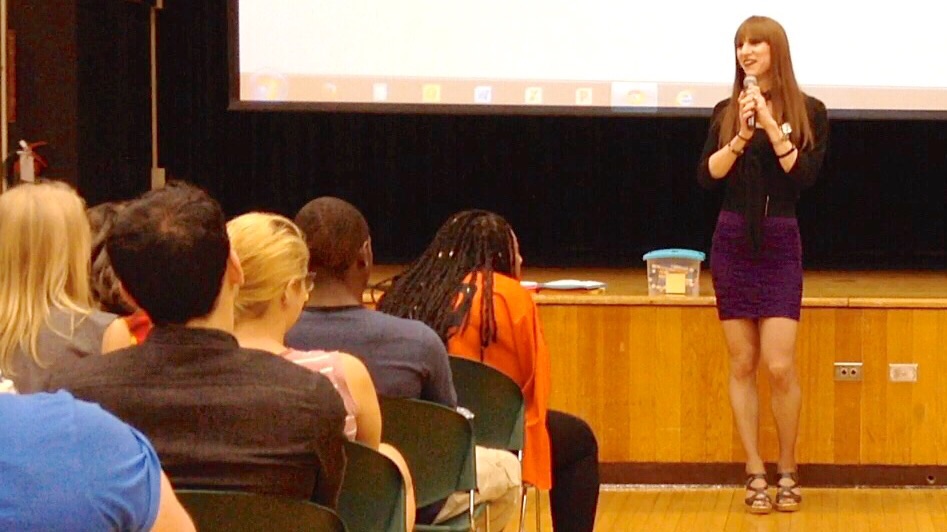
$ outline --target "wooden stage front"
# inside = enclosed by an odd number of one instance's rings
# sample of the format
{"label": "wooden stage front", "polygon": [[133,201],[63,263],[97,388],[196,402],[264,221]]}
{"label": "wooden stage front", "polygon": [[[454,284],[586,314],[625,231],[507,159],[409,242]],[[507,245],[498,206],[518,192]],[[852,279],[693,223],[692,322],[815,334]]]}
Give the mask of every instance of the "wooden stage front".
{"label": "wooden stage front", "polygon": [[[536,296],[552,358],[552,407],[579,415],[591,424],[599,440],[603,483],[730,483],[739,481],[744,457],[729,407],[726,348],[715,308],[709,272],[702,272],[700,297],[648,297],[644,268],[637,270],[581,269],[526,269],[523,279],[541,281],[572,279],[603,281],[607,288],[593,292],[540,291]],[[806,271],[797,353],[804,396],[797,457],[811,485],[894,484],[947,485],[947,397],[942,384],[947,364],[947,272],[824,272]],[[777,458],[776,430],[768,409],[769,391],[761,378],[761,445],[766,461]],[[889,382],[889,363],[918,363],[918,381],[913,383]],[[862,362],[861,382],[839,382],[834,379],[834,362]],[[394,267],[379,267],[375,277],[380,280],[399,270]]]}

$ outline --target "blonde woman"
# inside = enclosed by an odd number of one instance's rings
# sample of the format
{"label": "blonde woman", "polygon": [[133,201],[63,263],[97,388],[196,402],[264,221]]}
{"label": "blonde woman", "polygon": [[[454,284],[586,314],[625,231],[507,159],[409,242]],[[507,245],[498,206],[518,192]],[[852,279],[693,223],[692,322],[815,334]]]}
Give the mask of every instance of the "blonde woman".
{"label": "blonde woman", "polygon": [[55,182],[21,183],[0,196],[0,370],[5,378],[11,379],[20,393],[29,393],[41,390],[49,368],[66,360],[99,354],[104,329],[115,316],[92,309],[89,282],[91,238],[83,201],[67,184]]}
{"label": "blonde woman", "polygon": [[301,232],[293,222],[282,216],[266,213],[248,213],[232,220],[226,225],[231,244],[243,267],[245,281],[235,300],[235,335],[242,347],[263,350],[285,358],[326,376],[333,382],[343,399],[347,413],[345,432],[347,436],[385,454],[399,466],[406,481],[408,529],[413,529],[414,506],[413,486],[403,457],[392,447],[381,443],[381,415],[374,385],[364,364],[352,355],[338,352],[292,350],[284,345],[285,333],[297,322],[312,289],[312,281],[308,274],[309,253]]}

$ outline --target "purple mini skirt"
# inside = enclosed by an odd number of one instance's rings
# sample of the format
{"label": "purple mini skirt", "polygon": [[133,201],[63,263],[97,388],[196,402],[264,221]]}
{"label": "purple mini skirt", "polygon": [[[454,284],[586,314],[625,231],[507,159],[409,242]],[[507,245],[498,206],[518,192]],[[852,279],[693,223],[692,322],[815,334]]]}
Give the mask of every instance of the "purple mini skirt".
{"label": "purple mini skirt", "polygon": [[785,317],[799,321],[802,291],[801,242],[797,220],[791,217],[768,217],[763,219],[761,250],[754,251],[750,244],[743,215],[729,211],[721,211],[713,237],[711,256],[711,274],[716,295],[718,315],[721,320],[744,318]]}

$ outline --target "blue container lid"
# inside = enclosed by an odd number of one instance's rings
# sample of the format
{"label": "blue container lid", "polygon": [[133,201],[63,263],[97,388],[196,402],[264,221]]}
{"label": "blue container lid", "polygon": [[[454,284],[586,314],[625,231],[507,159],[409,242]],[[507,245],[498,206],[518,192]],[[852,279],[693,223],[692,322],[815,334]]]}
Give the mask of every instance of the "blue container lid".
{"label": "blue container lid", "polygon": [[687,249],[680,249],[674,248],[672,249],[667,249],[655,250],[647,253],[641,258],[646,261],[660,259],[676,259],[695,260],[701,262],[705,260],[705,254],[699,251]]}

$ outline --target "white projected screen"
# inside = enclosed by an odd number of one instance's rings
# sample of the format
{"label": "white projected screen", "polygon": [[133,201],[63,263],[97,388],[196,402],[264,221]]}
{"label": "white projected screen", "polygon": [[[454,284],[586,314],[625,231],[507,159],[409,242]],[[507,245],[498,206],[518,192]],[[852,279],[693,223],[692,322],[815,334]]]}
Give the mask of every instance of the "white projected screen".
{"label": "white projected screen", "polygon": [[639,4],[612,0],[481,0],[475,3],[438,0],[233,0],[235,9],[234,93],[237,106],[385,110],[404,108],[438,111],[484,107],[510,112],[535,112],[553,108],[569,112],[668,111],[683,115],[709,108],[729,94],[734,68],[733,34],[747,15],[762,14],[776,18],[788,32],[797,80],[806,92],[823,100],[830,110],[872,114],[925,112],[947,117],[947,32],[943,28],[947,10],[940,2],[905,0],[891,5],[805,0],[764,4],[762,8],[748,8],[746,2],[691,0]]}

